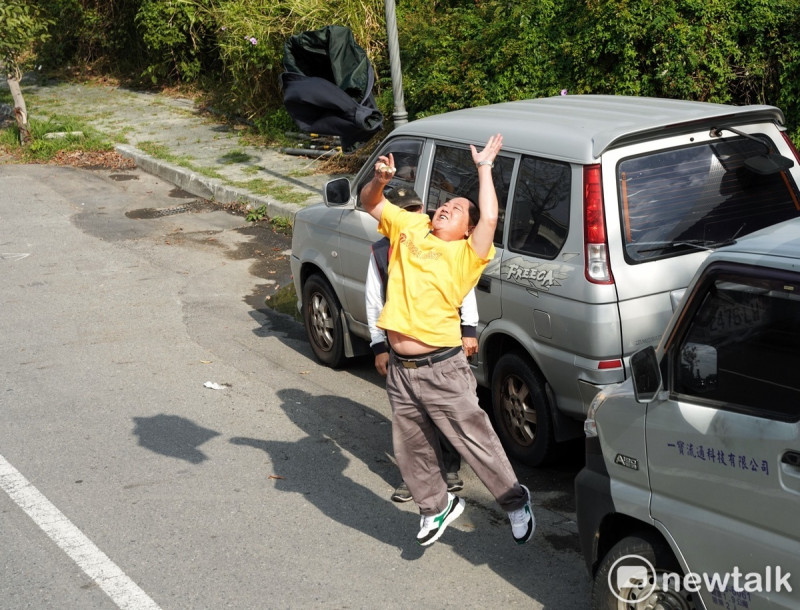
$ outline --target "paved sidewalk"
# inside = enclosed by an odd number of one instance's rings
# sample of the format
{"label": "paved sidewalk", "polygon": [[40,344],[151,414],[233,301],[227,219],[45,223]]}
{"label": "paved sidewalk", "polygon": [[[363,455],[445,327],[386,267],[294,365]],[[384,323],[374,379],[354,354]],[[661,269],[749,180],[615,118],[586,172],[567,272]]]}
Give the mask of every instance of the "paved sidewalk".
{"label": "paved sidewalk", "polygon": [[[40,84],[25,80],[22,85],[30,117],[41,121],[58,114],[80,118],[120,145],[115,146],[121,154],[134,160],[141,169],[172,183],[195,196],[214,200],[221,203],[242,202],[253,208],[266,206],[268,217],[292,217],[299,208],[321,201],[324,183],[336,176],[319,172],[320,160],[281,153],[278,149],[250,146],[242,143],[237,130],[200,112],[192,100],[98,84],[52,83]],[[152,156],[143,150],[157,151]]]}

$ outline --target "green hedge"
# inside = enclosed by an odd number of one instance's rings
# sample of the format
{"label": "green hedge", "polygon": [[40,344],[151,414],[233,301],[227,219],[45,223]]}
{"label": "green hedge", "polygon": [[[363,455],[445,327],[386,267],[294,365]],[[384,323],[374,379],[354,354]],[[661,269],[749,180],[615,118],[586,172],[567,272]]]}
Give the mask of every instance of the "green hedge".
{"label": "green hedge", "polygon": [[562,92],[615,94],[666,97],[736,104],[767,103],[783,108],[796,141],[800,89],[800,2],[794,0],[541,0],[483,1],[476,3],[456,3],[444,10],[422,10],[422,5],[410,7],[403,17],[404,76],[409,110],[417,116],[476,104],[553,95]]}
{"label": "green hedge", "polygon": [[[406,105],[411,118],[473,105],[558,94],[562,89],[572,93],[607,93],[668,97],[739,104],[764,103],[777,105],[785,112],[793,138],[797,143],[800,120],[800,0],[396,0]],[[263,120],[282,105],[278,78],[282,68],[283,43],[292,34],[333,24],[349,26],[370,57],[379,77],[375,92],[383,111],[390,117],[392,103],[382,0],[93,0],[38,0],[38,4],[56,23],[46,44],[38,51],[48,67],[87,62],[159,85],[185,81],[216,92],[222,107],[255,120]]]}

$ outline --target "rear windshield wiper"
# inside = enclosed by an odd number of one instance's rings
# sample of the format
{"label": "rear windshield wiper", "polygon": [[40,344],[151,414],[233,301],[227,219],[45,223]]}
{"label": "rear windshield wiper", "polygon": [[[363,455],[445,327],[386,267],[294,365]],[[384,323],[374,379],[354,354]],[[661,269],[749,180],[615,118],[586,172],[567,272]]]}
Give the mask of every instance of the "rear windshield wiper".
{"label": "rear windshield wiper", "polygon": [[759,175],[772,175],[786,171],[794,166],[794,161],[773,151],[769,144],[760,138],[751,135],[729,126],[717,127],[711,129],[710,135],[714,137],[721,137],[721,131],[724,129],[740,136],[756,142],[763,146],[766,150],[765,154],[752,156],[745,159],[743,165],[752,172]]}
{"label": "rear windshield wiper", "polygon": [[663,250],[673,250],[679,248],[692,248],[698,250],[705,250],[712,251],[721,247],[730,245],[736,242],[736,238],[743,227],[741,227],[732,237],[715,242],[696,240],[681,240],[675,241],[667,240],[659,242],[643,242],[636,244],[630,244],[629,247],[633,247],[637,253],[645,253]]}
{"label": "rear windshield wiper", "polygon": [[645,253],[663,250],[669,250],[688,247],[698,250],[713,250],[716,246],[716,244],[711,245],[699,240],[691,240],[687,241],[683,240],[678,241],[666,240],[665,241],[643,242],[636,244],[632,244],[628,247],[633,247],[637,253]]}

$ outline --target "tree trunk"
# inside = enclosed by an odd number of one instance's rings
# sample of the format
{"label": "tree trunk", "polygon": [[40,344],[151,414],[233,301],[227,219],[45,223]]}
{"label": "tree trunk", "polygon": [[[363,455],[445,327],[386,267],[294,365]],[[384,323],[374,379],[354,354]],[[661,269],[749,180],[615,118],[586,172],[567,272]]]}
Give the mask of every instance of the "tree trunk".
{"label": "tree trunk", "polygon": [[7,78],[7,82],[13,98],[14,106],[14,111],[20,135],[20,141],[23,146],[27,146],[31,142],[31,137],[28,125],[28,118],[26,105],[20,87],[18,78],[13,74],[8,74]]}

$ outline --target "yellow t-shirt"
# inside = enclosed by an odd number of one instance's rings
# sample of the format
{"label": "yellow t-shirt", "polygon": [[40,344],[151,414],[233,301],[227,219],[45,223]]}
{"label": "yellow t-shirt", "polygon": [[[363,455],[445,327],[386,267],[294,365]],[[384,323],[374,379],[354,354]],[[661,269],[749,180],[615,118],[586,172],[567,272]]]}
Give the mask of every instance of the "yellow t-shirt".
{"label": "yellow t-shirt", "polygon": [[453,347],[461,345],[460,315],[458,310],[467,294],[476,284],[484,268],[495,255],[494,245],[485,260],[476,255],[468,240],[444,241],[431,234],[431,224],[427,215],[406,211],[385,200],[378,230],[390,239],[391,247],[385,304],[377,323],[380,328],[399,332],[435,347]]}

